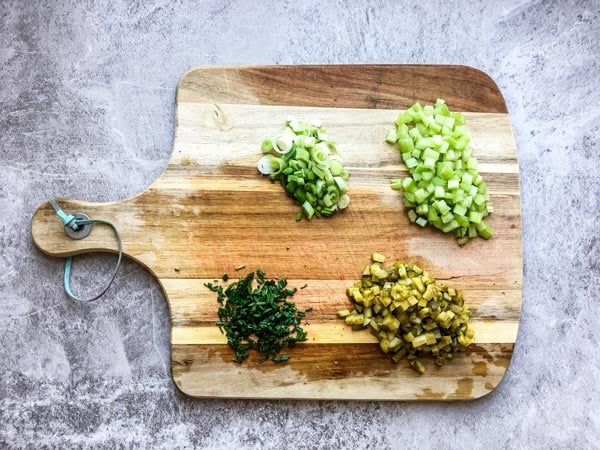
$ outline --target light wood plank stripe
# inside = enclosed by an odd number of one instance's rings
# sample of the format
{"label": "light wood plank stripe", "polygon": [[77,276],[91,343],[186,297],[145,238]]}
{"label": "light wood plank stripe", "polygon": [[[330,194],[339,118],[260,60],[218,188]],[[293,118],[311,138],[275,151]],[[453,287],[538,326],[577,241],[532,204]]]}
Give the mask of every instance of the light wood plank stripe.
{"label": "light wood plank stripe", "polygon": [[[351,344],[374,343],[378,342],[376,337],[370,334],[368,330],[354,331],[340,319],[337,323],[325,323],[311,322],[309,317],[308,322],[303,323],[303,327],[308,334],[306,345],[317,344]],[[518,321],[502,320],[470,320],[469,324],[476,332],[474,343],[510,343],[515,342],[518,326]],[[199,344],[210,345],[227,343],[226,338],[215,325],[210,326],[176,326],[172,328],[171,340],[173,344]]]}

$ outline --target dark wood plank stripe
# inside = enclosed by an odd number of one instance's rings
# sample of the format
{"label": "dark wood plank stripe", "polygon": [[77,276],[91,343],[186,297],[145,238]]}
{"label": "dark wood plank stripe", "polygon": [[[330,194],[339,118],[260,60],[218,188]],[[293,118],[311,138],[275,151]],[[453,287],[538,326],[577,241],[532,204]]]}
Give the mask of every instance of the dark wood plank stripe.
{"label": "dark wood plank stripe", "polygon": [[463,111],[507,113],[507,109],[503,98],[495,82],[482,71],[468,66],[436,65],[353,65],[283,66],[197,67],[186,73],[179,82],[177,97],[177,102],[202,102],[332,107],[394,109],[405,109],[417,101],[430,103],[442,97],[455,109]]}
{"label": "dark wood plank stripe", "polygon": [[422,358],[428,369],[422,376],[414,372],[404,360],[398,366],[392,362],[389,356],[381,353],[375,344],[319,345],[307,346],[300,344],[286,352],[292,358],[285,364],[276,364],[272,362],[258,363],[258,356],[254,353],[241,365],[232,362],[232,350],[226,345],[173,345],[172,350],[172,370],[174,379],[179,386],[185,384],[185,393],[198,397],[283,398],[368,400],[393,400],[414,399],[437,400],[468,399],[481,396],[490,391],[499,383],[509,363],[513,350],[513,344],[489,344],[473,346],[465,353],[457,355],[454,360],[438,369],[429,358]]}

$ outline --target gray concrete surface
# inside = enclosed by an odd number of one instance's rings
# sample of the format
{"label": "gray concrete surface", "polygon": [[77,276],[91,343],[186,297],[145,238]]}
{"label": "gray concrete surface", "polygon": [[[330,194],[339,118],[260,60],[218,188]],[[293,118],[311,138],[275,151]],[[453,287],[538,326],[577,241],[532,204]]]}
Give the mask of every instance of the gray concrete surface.
{"label": "gray concrete surface", "polygon": [[[600,434],[599,380],[600,252],[599,224],[600,168],[600,3],[596,1],[417,2],[235,1],[174,1],[146,2],[106,1],[3,1],[0,11],[0,448],[417,448],[597,448]],[[340,63],[459,63],[481,68],[495,79],[506,98],[514,128],[521,171],[524,259],[524,299],[518,343],[508,374],[498,389],[480,401],[461,403],[373,403],[191,400],[177,393],[169,373],[168,312],[159,286],[144,269],[128,261],[106,298],[91,306],[76,305],[65,297],[61,287],[62,261],[37,253],[29,236],[29,222],[37,205],[55,196],[97,201],[117,200],[144,190],[164,169],[171,149],[174,124],[174,92],[179,75],[194,65]],[[78,260],[76,286],[99,281],[110,271],[111,258],[94,256]]]}

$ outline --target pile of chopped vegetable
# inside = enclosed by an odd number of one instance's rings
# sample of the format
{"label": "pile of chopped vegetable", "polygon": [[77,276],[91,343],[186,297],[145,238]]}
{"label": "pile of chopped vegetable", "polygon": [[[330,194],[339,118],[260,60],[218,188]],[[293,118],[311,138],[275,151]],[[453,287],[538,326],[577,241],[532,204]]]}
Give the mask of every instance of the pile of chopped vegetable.
{"label": "pile of chopped vegetable", "polygon": [[336,148],[335,142],[329,140],[326,132],[318,122],[306,123],[290,117],[286,122],[287,127],[279,137],[265,139],[262,145],[262,152],[266,154],[258,162],[258,170],[273,181],[279,180],[287,193],[303,210],[296,215],[296,220],[302,220],[302,211],[307,219],[317,216],[330,216],[337,210],[347,208],[351,198],[347,195],[349,174]]}
{"label": "pile of chopped vegetable", "polygon": [[[289,360],[289,355],[280,353],[285,346],[292,346],[307,339],[307,335],[300,325],[302,319],[312,308],[298,312],[294,303],[286,300],[295,294],[298,289],[288,289],[286,279],[267,279],[264,271],[257,269],[256,275],[252,272],[223,288],[223,286],[206,282],[205,286],[217,294],[217,300],[220,305],[218,312],[219,320],[217,324],[226,335],[228,344],[235,352],[234,362],[240,363],[249,356],[249,350],[255,349],[262,353],[261,362],[271,359],[275,362],[283,362]],[[227,282],[228,277],[224,275],[222,279]]]}
{"label": "pile of chopped vegetable", "polygon": [[361,281],[347,289],[347,294],[354,304],[354,309],[338,311],[338,316],[344,318],[347,324],[360,328],[369,327],[372,333],[379,338],[381,350],[385,353],[393,353],[392,360],[398,364],[405,356],[411,367],[419,373],[425,373],[425,366],[418,358],[424,355],[431,355],[436,365],[440,366],[454,357],[454,353],[466,349],[470,344],[474,336],[474,330],[468,327],[468,320],[471,314],[463,298],[463,293],[438,282],[418,266],[398,261],[388,268],[381,267],[386,257],[377,253],[372,253],[372,263],[365,266]]}
{"label": "pile of chopped vegetable", "polygon": [[486,185],[477,169],[477,162],[469,145],[470,137],[466,127],[466,120],[461,112],[451,112],[443,100],[438,99],[434,106],[429,105],[422,107],[418,102],[398,116],[395,129],[389,130],[386,137],[387,142],[397,144],[410,176],[400,180],[392,180],[392,189],[403,189],[405,204],[409,209],[408,214],[410,221],[424,227],[429,223],[444,232],[453,232],[457,240],[458,244],[462,245],[478,235],[488,240],[494,231],[484,222],[483,218],[493,211]]}

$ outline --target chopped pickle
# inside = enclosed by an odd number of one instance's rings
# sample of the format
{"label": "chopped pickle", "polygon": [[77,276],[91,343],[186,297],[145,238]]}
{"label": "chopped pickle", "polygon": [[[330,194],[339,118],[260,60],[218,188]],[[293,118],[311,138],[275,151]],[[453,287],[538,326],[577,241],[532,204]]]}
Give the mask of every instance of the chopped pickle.
{"label": "chopped pickle", "polygon": [[397,364],[403,359],[408,359],[410,367],[420,374],[425,373],[425,365],[419,358],[430,354],[437,367],[453,359],[455,353],[465,350],[474,339],[474,330],[468,326],[468,320],[471,314],[464,301],[462,292],[433,279],[428,272],[413,264],[398,261],[388,268],[381,267],[386,258],[381,253],[372,253],[372,263],[365,266],[361,280],[347,289],[347,294],[354,304],[354,310],[347,309],[338,311],[338,316],[355,329],[369,328],[380,341],[380,347],[383,352],[393,354],[392,359]]}
{"label": "chopped pickle", "polygon": [[352,325],[363,325],[364,319],[364,314],[352,313],[346,317],[345,320],[347,324]]}
{"label": "chopped pickle", "polygon": [[346,309],[345,310],[341,310],[337,312],[338,317],[343,318],[344,318],[350,315],[350,310]]}
{"label": "chopped pickle", "polygon": [[376,262],[383,263],[385,260],[385,256],[381,254],[377,253],[372,253],[371,258],[374,262]]}

